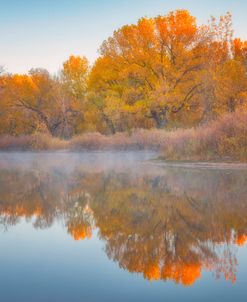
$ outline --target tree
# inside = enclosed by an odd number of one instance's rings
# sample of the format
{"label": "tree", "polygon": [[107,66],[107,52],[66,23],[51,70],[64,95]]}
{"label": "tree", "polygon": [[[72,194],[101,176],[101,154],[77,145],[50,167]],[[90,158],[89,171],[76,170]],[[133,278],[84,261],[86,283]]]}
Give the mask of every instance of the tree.
{"label": "tree", "polygon": [[233,40],[233,47],[234,57],[237,61],[238,60],[243,63],[247,72],[247,41],[242,41],[241,39],[237,38]]}
{"label": "tree", "polygon": [[37,69],[35,70],[31,70],[29,75],[13,75],[11,79],[10,85],[8,86],[9,94],[13,101],[13,104],[17,109],[22,110],[34,116],[37,120],[36,125],[33,125],[34,128],[38,127],[39,123],[45,127],[46,131],[52,135],[55,135],[59,125],[61,124],[61,118],[60,113],[58,109],[58,104],[54,94],[55,82],[50,76],[46,70]]}
{"label": "tree", "polygon": [[86,57],[75,56],[71,55],[68,60],[63,63],[63,67],[62,72],[61,72],[64,83],[66,85],[68,90],[71,94],[73,96],[77,99],[83,101],[85,101],[85,99],[87,91],[87,81],[89,70],[89,63]]}
{"label": "tree", "polygon": [[31,133],[37,130],[46,132],[53,136],[58,136],[68,138],[74,133],[73,124],[76,115],[74,108],[73,99],[68,93],[59,79],[52,77],[46,70],[40,69],[32,69],[28,75],[15,75],[9,76],[5,89],[5,97],[8,101],[8,107],[11,111],[14,120],[19,123],[18,115],[21,115],[21,121],[25,123],[25,127],[29,129],[27,133]]}
{"label": "tree", "polygon": [[88,78],[90,70],[89,62],[86,57],[75,56],[71,55],[68,60],[63,63],[63,68],[61,72],[61,82],[68,96],[70,97],[74,115],[74,120],[73,124],[74,134],[77,134],[90,127],[92,123],[91,107],[88,101],[87,91],[88,89]]}
{"label": "tree", "polygon": [[247,76],[246,71],[244,66],[241,62],[232,59],[225,62],[222,66],[218,66],[216,74],[217,88],[216,92],[217,104],[217,109],[224,112],[233,112],[241,105],[246,106],[247,96]]}
{"label": "tree", "polygon": [[182,110],[190,110],[198,101],[197,97],[203,84],[201,77],[202,70],[206,68],[209,36],[207,27],[197,27],[195,18],[186,11],[179,10],[164,16],[160,16],[153,19],[141,18],[136,25],[127,25],[114,32],[113,36],[103,43],[100,50],[101,56],[94,65],[90,78],[91,84],[90,88],[94,93],[99,110],[106,111],[109,107],[113,109],[107,117],[114,116],[115,112],[122,113],[137,114],[141,112],[145,118],[150,118],[154,121],[157,128],[166,127],[170,118]]}

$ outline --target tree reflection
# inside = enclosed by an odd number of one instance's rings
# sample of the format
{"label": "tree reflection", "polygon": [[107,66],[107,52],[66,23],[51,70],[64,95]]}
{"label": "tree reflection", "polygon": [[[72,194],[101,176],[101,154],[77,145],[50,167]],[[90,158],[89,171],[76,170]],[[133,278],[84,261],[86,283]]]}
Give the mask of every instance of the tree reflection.
{"label": "tree reflection", "polygon": [[91,237],[94,228],[98,230],[98,235],[105,243],[105,250],[108,257],[119,263],[120,267],[134,273],[141,273],[147,280],[172,280],[177,283],[189,286],[201,277],[203,269],[213,271],[217,279],[223,274],[226,279],[235,282],[237,264],[236,253],[237,247],[243,246],[247,239],[247,173],[243,171],[224,171],[169,169],[140,170],[133,174],[128,171],[91,171],[78,167],[67,173],[60,169],[36,170],[0,170],[0,222],[6,228],[19,222],[21,218],[32,221],[35,228],[49,228],[56,219],[63,222],[69,234],[76,240],[80,240]]}

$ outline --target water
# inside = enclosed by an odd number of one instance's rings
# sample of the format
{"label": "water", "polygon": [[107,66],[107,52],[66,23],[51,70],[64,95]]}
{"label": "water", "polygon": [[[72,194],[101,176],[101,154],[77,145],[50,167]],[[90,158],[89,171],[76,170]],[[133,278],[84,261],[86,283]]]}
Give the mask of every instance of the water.
{"label": "water", "polygon": [[247,262],[247,186],[247,169],[199,169],[191,167],[164,167],[149,160],[157,155],[150,152],[88,152],[80,153],[0,153],[0,301],[8,302],[23,301],[74,301],[222,301],[243,301],[246,294]]}

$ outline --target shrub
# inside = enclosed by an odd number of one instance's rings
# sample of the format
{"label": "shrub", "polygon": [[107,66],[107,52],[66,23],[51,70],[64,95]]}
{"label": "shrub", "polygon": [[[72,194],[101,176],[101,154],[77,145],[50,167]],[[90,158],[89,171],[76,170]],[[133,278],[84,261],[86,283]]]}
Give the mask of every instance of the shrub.
{"label": "shrub", "polygon": [[226,115],[215,121],[207,125],[191,129],[179,130],[171,132],[167,135],[166,142],[163,147],[162,158],[176,160],[243,160],[247,161],[247,113],[235,112],[237,113]]}
{"label": "shrub", "polygon": [[0,150],[5,151],[11,150],[22,151],[34,150],[38,151],[45,150],[56,150],[65,149],[67,146],[67,142],[58,138],[54,138],[46,134],[34,134],[36,135],[24,136],[20,136],[16,137],[10,136],[4,136],[0,137]]}

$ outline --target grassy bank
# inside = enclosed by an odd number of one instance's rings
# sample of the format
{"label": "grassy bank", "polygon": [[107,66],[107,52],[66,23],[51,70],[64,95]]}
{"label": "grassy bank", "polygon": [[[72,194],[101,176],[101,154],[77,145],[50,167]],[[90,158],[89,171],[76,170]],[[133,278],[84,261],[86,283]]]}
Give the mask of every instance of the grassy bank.
{"label": "grassy bank", "polygon": [[4,136],[0,137],[0,151],[41,151],[48,150],[52,151],[61,150],[77,151],[88,150],[146,150],[144,149],[153,150],[160,150],[164,145],[166,134],[166,132],[161,130],[148,130],[140,129],[134,131],[131,135],[127,133],[120,133],[110,136],[106,136],[99,133],[88,133],[75,137],[70,140],[64,140],[57,138],[55,138],[45,134],[40,134],[25,136],[14,137],[12,136]]}
{"label": "grassy bank", "polygon": [[97,133],[88,133],[75,137],[68,141],[56,138],[43,134],[39,134],[28,136],[10,137],[12,136],[4,136],[0,138],[0,150],[4,151],[13,150],[21,151],[64,150],[76,151],[87,150],[142,150],[146,149],[159,150],[161,153],[161,158],[168,160],[203,160],[201,161],[214,160],[218,161],[225,160],[230,160],[247,161],[247,113],[233,113],[225,116],[207,125],[190,129],[180,129],[172,131],[158,130],[145,130],[141,129],[133,131],[131,135],[124,133],[118,133],[112,136],[107,136]]}
{"label": "grassy bank", "polygon": [[163,147],[161,158],[169,160],[210,161],[247,161],[247,113],[239,113],[230,114],[226,115],[215,121],[207,125],[195,128],[182,130],[182,129],[167,133],[165,146]]}

